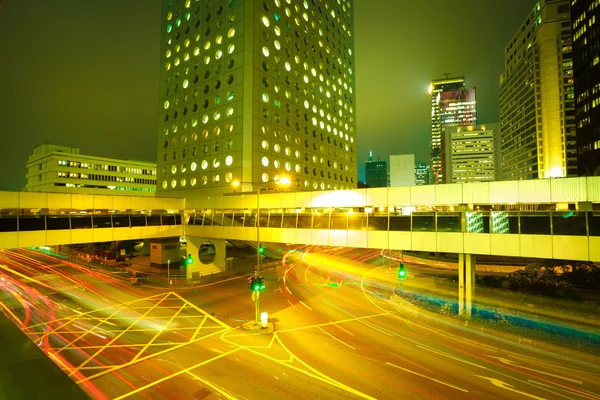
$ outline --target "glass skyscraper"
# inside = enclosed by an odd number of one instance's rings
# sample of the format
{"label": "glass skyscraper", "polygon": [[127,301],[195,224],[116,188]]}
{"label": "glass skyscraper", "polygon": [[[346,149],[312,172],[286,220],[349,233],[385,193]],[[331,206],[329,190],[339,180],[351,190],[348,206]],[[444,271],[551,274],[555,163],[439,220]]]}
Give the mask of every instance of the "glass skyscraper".
{"label": "glass skyscraper", "polygon": [[476,102],[476,89],[466,89],[464,77],[458,78],[449,78],[433,81],[429,91],[431,98],[431,130],[430,153],[430,165],[432,177],[431,182],[435,184],[444,183],[445,158],[445,138],[444,131],[446,127],[459,126],[475,125],[477,121]]}
{"label": "glass skyscraper", "polygon": [[158,141],[158,191],[206,189],[231,191],[232,182],[237,181],[262,187],[274,185],[283,176],[290,178],[292,190],[328,190],[356,188],[356,168],[355,75],[353,21],[353,0],[163,0],[162,15],[160,106]]}

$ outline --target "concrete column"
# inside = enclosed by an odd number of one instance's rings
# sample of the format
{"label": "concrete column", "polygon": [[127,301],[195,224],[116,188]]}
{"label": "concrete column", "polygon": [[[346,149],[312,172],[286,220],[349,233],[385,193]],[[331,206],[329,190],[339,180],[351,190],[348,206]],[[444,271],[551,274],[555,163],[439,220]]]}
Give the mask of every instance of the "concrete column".
{"label": "concrete column", "polygon": [[[193,257],[194,261],[191,265],[186,266],[186,274],[188,279],[199,279],[199,276],[226,271],[226,241],[223,239],[212,239],[191,236],[187,236],[187,253]],[[210,242],[214,247],[214,249],[208,245]]]}
{"label": "concrete column", "polygon": [[458,254],[458,261],[459,290],[458,297],[458,309],[459,315],[471,316],[473,296],[475,289],[475,281],[476,259],[475,255],[467,254]]}

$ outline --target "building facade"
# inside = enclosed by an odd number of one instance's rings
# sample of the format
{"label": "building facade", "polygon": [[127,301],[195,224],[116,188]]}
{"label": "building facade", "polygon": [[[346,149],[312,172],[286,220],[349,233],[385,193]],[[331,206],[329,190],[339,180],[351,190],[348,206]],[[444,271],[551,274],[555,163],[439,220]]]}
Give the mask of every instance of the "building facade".
{"label": "building facade", "polygon": [[390,155],[389,169],[390,181],[389,186],[393,187],[404,186],[415,186],[415,181],[416,177],[415,172],[415,154],[410,154],[406,155]]}
{"label": "building facade", "polygon": [[416,162],[415,165],[415,185],[419,186],[424,185],[428,185],[429,183],[429,175],[430,175],[428,166],[426,162]]}
{"label": "building facade", "polygon": [[445,158],[444,133],[445,127],[473,125],[476,124],[476,93],[475,89],[466,89],[464,77],[459,78],[449,78],[433,81],[430,86],[431,124],[430,153],[430,164],[432,179],[432,183],[437,184],[444,182]]}
{"label": "building facade", "polygon": [[25,190],[30,191],[99,194],[147,195],[152,197],[156,191],[156,163],[131,160],[124,160],[82,155],[79,148],[61,146],[50,144],[44,144],[35,148],[33,153],[27,160],[27,182]]}
{"label": "building facade", "polygon": [[353,0],[319,0],[268,1],[256,0],[221,1],[162,0],[162,17],[160,111],[158,141],[158,190],[163,192],[202,189],[225,192],[232,191],[232,182],[238,181],[249,187],[269,188],[284,176],[291,179],[291,190],[325,190],[356,188],[356,161],[355,82]]}
{"label": "building facade", "polygon": [[369,157],[366,163],[366,183],[367,187],[388,187],[388,175],[387,162],[379,160],[373,160],[372,152],[370,151]]}
{"label": "building facade", "polygon": [[505,49],[504,71],[500,78],[500,114],[502,134],[502,160],[503,180],[514,180],[572,176],[577,176],[577,160],[575,126],[574,89],[572,46],[569,0],[540,0],[525,19]]}
{"label": "building facade", "polygon": [[501,141],[500,123],[474,126],[458,127],[449,127],[446,132],[446,169],[445,183],[479,182],[500,180]]}
{"label": "building facade", "polygon": [[571,6],[571,18],[573,38],[573,64],[575,83],[575,96],[577,149],[578,171],[579,175],[600,175],[600,38],[600,3],[596,0],[574,0]]}

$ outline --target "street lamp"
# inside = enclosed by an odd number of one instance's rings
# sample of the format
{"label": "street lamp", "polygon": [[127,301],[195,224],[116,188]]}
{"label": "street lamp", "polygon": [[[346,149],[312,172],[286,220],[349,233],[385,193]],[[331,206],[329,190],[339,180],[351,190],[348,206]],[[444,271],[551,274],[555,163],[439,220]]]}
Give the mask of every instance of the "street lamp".
{"label": "street lamp", "polygon": [[[262,185],[251,182],[242,182],[238,180],[233,180],[232,185],[237,188],[243,184],[249,184],[257,188],[257,203],[256,226],[257,230],[256,234],[257,240],[256,250],[257,254],[257,266],[255,272],[255,276],[256,278],[260,277],[261,256],[265,252],[260,243],[260,194]],[[255,321],[260,324],[259,299],[259,291],[253,293],[253,298],[255,301]],[[274,182],[278,185],[281,186],[289,187],[291,183],[290,178],[284,176]]]}

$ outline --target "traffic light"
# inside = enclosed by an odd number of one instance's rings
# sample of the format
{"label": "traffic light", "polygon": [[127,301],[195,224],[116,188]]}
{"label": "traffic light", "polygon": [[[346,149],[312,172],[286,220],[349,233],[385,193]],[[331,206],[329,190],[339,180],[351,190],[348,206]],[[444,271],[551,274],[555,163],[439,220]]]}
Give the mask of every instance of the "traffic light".
{"label": "traffic light", "polygon": [[190,254],[189,253],[186,259],[185,258],[185,263],[186,265],[190,265],[193,264],[194,260]]}
{"label": "traffic light", "polygon": [[261,245],[259,245],[258,249],[258,253],[262,255],[263,253],[264,255],[265,249],[262,245]]}
{"label": "traffic light", "polygon": [[401,263],[398,272],[398,278],[401,279],[407,278],[406,277],[407,273],[406,271],[403,263]]}
{"label": "traffic light", "polygon": [[249,278],[248,279],[249,287],[252,291],[256,292],[260,292],[264,291],[266,287],[264,283],[263,282],[263,277],[251,277]]}

